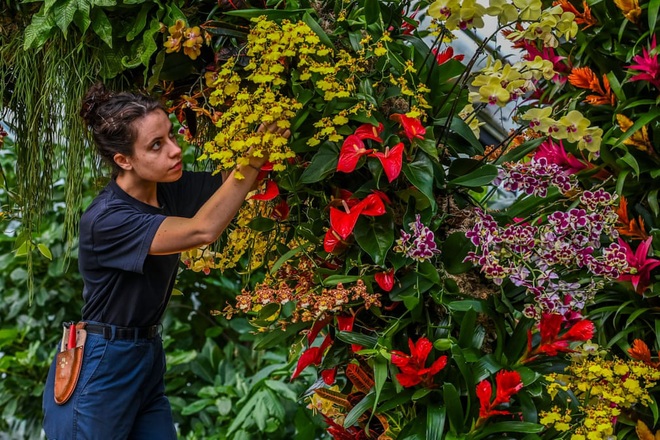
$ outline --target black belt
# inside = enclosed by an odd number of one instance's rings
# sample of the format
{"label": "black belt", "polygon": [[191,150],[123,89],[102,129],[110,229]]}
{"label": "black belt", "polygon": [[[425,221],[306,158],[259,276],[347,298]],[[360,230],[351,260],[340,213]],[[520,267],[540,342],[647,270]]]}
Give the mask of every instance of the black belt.
{"label": "black belt", "polygon": [[159,325],[155,325],[147,327],[123,327],[100,324],[95,324],[87,323],[84,328],[89,333],[103,335],[104,338],[109,340],[113,339],[113,326],[114,328],[114,339],[122,340],[143,339],[154,339],[159,333]]}

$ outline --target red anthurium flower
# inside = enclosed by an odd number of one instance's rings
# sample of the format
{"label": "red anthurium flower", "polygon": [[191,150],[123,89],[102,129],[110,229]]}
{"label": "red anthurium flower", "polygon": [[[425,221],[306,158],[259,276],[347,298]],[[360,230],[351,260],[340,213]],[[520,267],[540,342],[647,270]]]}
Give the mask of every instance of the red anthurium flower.
{"label": "red anthurium flower", "polygon": [[[337,315],[337,326],[340,331],[352,331],[354,323],[355,316],[351,315]],[[360,351],[363,347],[359,345],[355,344],[351,344],[351,350],[354,352]]]}
{"label": "red anthurium flower", "polygon": [[494,408],[499,405],[509,403],[512,396],[522,389],[523,385],[520,375],[517,371],[506,371],[502,370],[497,373],[496,378],[496,393],[495,397],[491,402],[492,392],[492,386],[489,380],[485,379],[478,384],[476,388],[476,393],[480,403],[480,410],[479,415],[480,419],[485,419],[495,415],[511,414],[509,410],[498,410]]}
{"label": "red anthurium flower", "polygon": [[570,342],[591,340],[595,332],[595,327],[592,321],[588,320],[582,320],[575,323],[562,336],[558,336],[561,329],[567,325],[563,315],[544,313],[539,323],[539,328],[541,337],[541,341],[538,347],[533,351],[531,350],[532,338],[531,332],[528,333],[528,353],[532,355],[523,361],[528,362],[534,359],[540,354],[545,354],[551,356],[555,356],[561,352],[573,352],[569,347]]}
{"label": "red anthurium flower", "polygon": [[361,140],[370,139],[380,143],[384,142],[379,135],[383,131],[384,127],[382,123],[377,126],[368,123],[362,125],[355,130],[354,135],[361,139]]}
{"label": "red anthurium flower", "polygon": [[282,199],[274,208],[272,213],[272,217],[277,220],[285,220],[288,218],[290,210],[286,200]]}
{"label": "red anthurium flower", "polygon": [[267,176],[269,172],[273,170],[273,164],[270,162],[266,162],[261,168],[261,170],[258,175],[256,180],[258,181],[262,180]]}
{"label": "red anthurium flower", "polygon": [[337,249],[338,245],[343,244],[341,238],[338,233],[331,228],[329,228],[324,239],[324,250],[328,253],[332,253],[336,251],[340,251],[340,249]]}
{"label": "red anthurium flower", "polygon": [[389,182],[391,182],[398,177],[401,171],[404,147],[404,143],[399,143],[391,148],[387,147],[385,152],[374,152],[369,156],[375,157],[380,161]]}
{"label": "red anthurium flower", "polygon": [[452,58],[458,61],[462,61],[464,58],[464,54],[459,54],[454,57],[454,49],[450,46],[443,51],[439,52],[438,48],[432,49],[432,53],[435,55],[437,64],[439,65],[443,64]]}
{"label": "red anthurium flower", "polygon": [[261,200],[265,201],[273,199],[279,195],[279,189],[276,183],[272,180],[268,180],[266,183],[266,187],[263,193],[256,194],[250,197],[250,199],[257,200]]}
{"label": "red anthurium flower", "polygon": [[414,138],[423,139],[426,132],[426,130],[421,123],[419,119],[411,118],[403,114],[394,113],[389,118],[400,123],[403,128],[406,135],[411,142]]}
{"label": "red anthurium flower", "polygon": [[338,163],[337,167],[337,171],[348,173],[353,172],[360,158],[365,155],[370,153],[372,149],[366,149],[363,140],[357,135],[353,134],[348,136],[345,140],[340,151]]}
{"label": "red anthurium flower", "polygon": [[333,342],[329,335],[326,336],[321,345],[317,347],[310,347],[302,353],[299,359],[295,370],[292,375],[291,380],[295,379],[304,369],[310,365],[319,365],[326,350]]}
{"label": "red anthurium flower", "polygon": [[375,282],[376,281],[380,288],[387,292],[391,291],[394,285],[394,269],[391,269],[388,271],[379,272],[374,275]]}
{"label": "red anthurium flower", "polygon": [[425,386],[430,387],[432,384],[432,378],[447,365],[447,356],[442,356],[432,363],[431,367],[425,368],[425,364],[433,346],[431,342],[426,338],[422,336],[415,344],[409,338],[409,347],[411,354],[409,355],[399,351],[392,351],[391,359],[393,364],[400,368],[401,373],[397,374],[396,377],[400,384],[405,387],[411,387],[423,382]]}
{"label": "red anthurium flower", "polygon": [[622,275],[619,278],[620,281],[631,281],[634,289],[639,294],[643,294],[650,284],[650,274],[653,269],[660,265],[660,260],[653,258],[648,258],[649,249],[652,241],[652,237],[650,237],[639,244],[639,245],[634,253],[629,244],[619,237],[619,243],[623,248],[626,254],[626,258],[628,262],[630,272]]}
{"label": "red anthurium flower", "polygon": [[337,208],[333,207],[330,208],[330,223],[331,227],[342,239],[346,239],[352,232],[359,216],[362,212],[364,208],[364,205],[359,204],[351,208],[346,207],[347,211],[343,211]]}
{"label": "red anthurium flower", "polygon": [[378,193],[372,193],[367,196],[354,207],[360,210],[361,215],[375,216],[379,216],[385,214],[386,210],[383,200]]}

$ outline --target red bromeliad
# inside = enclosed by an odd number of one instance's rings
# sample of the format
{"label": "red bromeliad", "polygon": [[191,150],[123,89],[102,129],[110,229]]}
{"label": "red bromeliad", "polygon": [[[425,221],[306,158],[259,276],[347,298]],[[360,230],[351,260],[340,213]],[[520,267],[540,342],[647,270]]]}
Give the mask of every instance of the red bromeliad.
{"label": "red bromeliad", "polygon": [[492,401],[492,387],[491,382],[487,379],[481,381],[476,388],[476,394],[480,403],[480,407],[478,425],[488,418],[495,415],[504,415],[511,414],[510,410],[502,409],[494,409],[503,404],[508,404],[513,396],[522,389],[523,385],[520,374],[516,371],[505,371],[503,370],[498,372],[495,378],[496,386],[496,392],[495,397]]}
{"label": "red bromeliad", "polygon": [[409,344],[410,354],[406,354],[400,351],[392,351],[391,362],[400,369],[401,373],[397,374],[396,377],[400,384],[405,387],[411,387],[421,383],[428,388],[432,386],[433,377],[447,365],[447,356],[442,356],[432,363],[431,367],[425,368],[426,361],[433,347],[432,343],[427,338],[422,337],[415,343],[409,338]]}
{"label": "red bromeliad", "polygon": [[541,337],[540,344],[532,351],[532,333],[528,331],[528,343],[527,354],[521,361],[524,363],[529,362],[535,359],[540,355],[556,356],[560,352],[568,353],[573,351],[569,346],[570,342],[583,341],[587,341],[591,339],[595,332],[595,327],[592,321],[588,320],[582,320],[575,323],[560,337],[559,333],[562,327],[566,327],[566,321],[562,315],[547,313],[543,314],[539,323],[539,329]]}
{"label": "red bromeliad", "polygon": [[638,294],[643,294],[650,284],[650,272],[656,267],[660,265],[660,260],[648,257],[648,253],[652,240],[652,236],[641,242],[634,253],[628,243],[619,238],[619,243],[625,251],[630,271],[630,272],[622,275],[619,279],[621,281],[631,281],[633,287]]}

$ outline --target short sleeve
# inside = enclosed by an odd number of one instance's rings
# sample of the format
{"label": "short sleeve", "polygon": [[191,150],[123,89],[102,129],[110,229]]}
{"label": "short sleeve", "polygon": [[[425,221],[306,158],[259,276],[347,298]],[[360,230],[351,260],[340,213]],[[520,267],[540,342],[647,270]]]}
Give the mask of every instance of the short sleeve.
{"label": "short sleeve", "polygon": [[125,207],[113,210],[107,210],[97,217],[92,227],[92,250],[97,259],[100,266],[139,273],[143,273],[143,267],[154,237],[159,227],[166,217],[161,214],[147,213]]}

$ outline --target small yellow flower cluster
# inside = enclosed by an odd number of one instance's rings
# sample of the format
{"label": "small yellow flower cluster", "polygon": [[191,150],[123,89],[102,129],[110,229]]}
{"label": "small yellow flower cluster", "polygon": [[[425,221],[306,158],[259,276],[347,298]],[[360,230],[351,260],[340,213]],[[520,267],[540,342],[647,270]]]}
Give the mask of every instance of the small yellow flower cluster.
{"label": "small yellow flower cluster", "polygon": [[240,208],[235,221],[235,225],[227,235],[227,240],[221,251],[214,251],[207,247],[186,251],[181,254],[181,258],[187,268],[197,272],[203,272],[208,275],[212,269],[223,271],[227,269],[235,268],[247,252],[248,260],[246,264],[246,269],[252,271],[266,263],[267,253],[274,248],[276,236],[286,227],[284,223],[277,222],[279,230],[267,231],[255,231],[248,226],[249,222],[256,217],[271,217],[274,209],[272,203],[257,202],[249,200]]}
{"label": "small yellow flower cluster", "polygon": [[575,37],[578,31],[578,25],[575,19],[575,13],[564,11],[560,5],[558,5],[541,12],[540,16],[524,30],[515,30],[508,37],[515,42],[524,39],[529,41],[542,40],[545,47],[558,47],[560,39],[564,38],[569,40]]}
{"label": "small yellow flower cluster", "polygon": [[391,84],[397,86],[400,90],[400,94],[403,96],[408,96],[412,98],[412,101],[417,103],[416,105],[412,105],[409,111],[406,112],[406,116],[413,118],[420,119],[425,117],[427,113],[425,110],[433,107],[429,104],[426,98],[431,90],[423,83],[414,84],[410,85],[409,81],[404,77],[396,77],[390,73],[389,81]]}
{"label": "small yellow flower cluster", "polygon": [[592,351],[573,358],[572,364],[566,369],[564,374],[551,374],[545,377],[549,382],[547,390],[553,400],[560,391],[571,392],[580,400],[581,414],[571,413],[570,409],[565,409],[555,406],[549,411],[540,413],[540,423],[561,432],[572,431],[571,440],[595,440],[606,439],[614,434],[616,417],[620,415],[623,408],[630,408],[637,404],[648,406],[652,401],[648,390],[660,380],[660,371],[635,360],[624,360],[616,358],[609,360],[603,359],[599,354]]}
{"label": "small yellow flower cluster", "polygon": [[603,129],[596,127],[592,127],[590,120],[586,118],[578,110],[572,110],[558,120],[554,120],[551,116],[553,111],[553,107],[543,107],[545,108],[531,109],[522,115],[522,119],[530,121],[530,127],[551,137],[558,140],[566,140],[570,142],[577,142],[577,147],[581,150],[588,150],[590,159],[598,157],[603,133]]}
{"label": "small yellow flower cluster", "polygon": [[204,39],[201,34],[200,28],[196,26],[191,28],[187,27],[184,21],[180,19],[175,22],[176,23],[168,28],[169,35],[164,45],[166,48],[166,53],[180,52],[182,46],[185,55],[194,60],[200,55],[202,46]]}
{"label": "small yellow flower cluster", "polygon": [[281,320],[277,323],[283,327],[289,322],[312,322],[327,313],[337,313],[357,301],[362,301],[366,308],[380,305],[379,295],[367,292],[366,285],[359,279],[354,286],[346,288],[340,283],[335,288],[317,288],[315,281],[316,264],[308,257],[303,256],[295,264],[286,263],[278,270],[276,274],[267,276],[263,283],[257,284],[253,293],[245,289],[236,298],[236,307],[229,305],[223,310],[228,319],[238,313],[257,312],[266,305],[273,303],[283,305],[289,302],[295,303],[296,307],[291,316],[285,320]]}
{"label": "small yellow flower cluster", "polygon": [[506,106],[509,102],[525,95],[530,92],[535,90],[534,82],[542,78],[547,80],[552,79],[556,73],[551,62],[538,56],[534,60],[517,62],[513,64],[503,63],[500,59],[493,62],[490,58],[486,67],[476,76],[471,85],[478,88],[478,91],[469,93],[469,101],[473,103],[485,103],[502,107]]}

